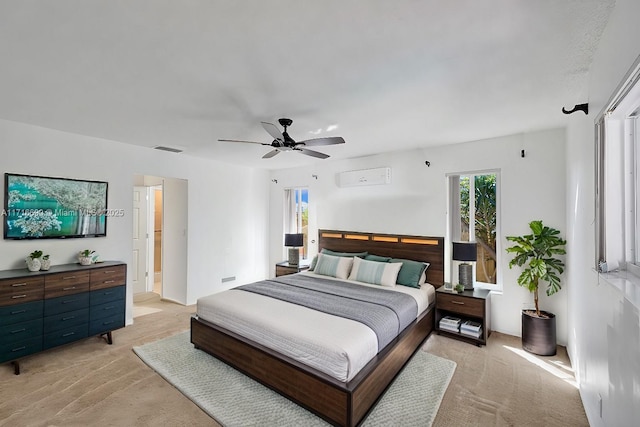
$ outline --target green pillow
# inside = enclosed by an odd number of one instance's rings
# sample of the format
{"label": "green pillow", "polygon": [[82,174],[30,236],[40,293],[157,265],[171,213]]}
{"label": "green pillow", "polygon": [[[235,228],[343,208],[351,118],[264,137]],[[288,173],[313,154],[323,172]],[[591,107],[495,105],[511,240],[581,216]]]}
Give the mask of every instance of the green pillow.
{"label": "green pillow", "polygon": [[315,255],[312,260],[310,264],[309,271],[313,271],[314,270],[318,260],[318,255]]}
{"label": "green pillow", "polygon": [[365,258],[368,254],[368,252],[349,253],[347,252],[337,252],[322,248],[321,253],[333,256],[344,257],[354,257]]}
{"label": "green pillow", "polygon": [[403,259],[397,259],[393,258],[388,262],[395,263],[401,262],[403,264],[398,275],[397,284],[412,287],[419,288],[420,286],[419,282],[423,272],[427,267],[426,263],[421,262]]}
{"label": "green pillow", "polygon": [[369,261],[384,262],[389,262],[391,259],[391,257],[387,257],[375,255],[373,254],[369,254],[364,257],[364,259]]}

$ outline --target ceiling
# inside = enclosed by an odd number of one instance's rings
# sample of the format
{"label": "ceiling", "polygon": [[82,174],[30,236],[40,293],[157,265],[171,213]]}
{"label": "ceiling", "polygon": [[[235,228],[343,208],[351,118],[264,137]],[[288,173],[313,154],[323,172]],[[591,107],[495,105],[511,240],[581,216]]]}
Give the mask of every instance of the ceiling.
{"label": "ceiling", "polygon": [[278,169],[328,161],[290,152],[268,159],[260,159],[271,148],[258,145],[218,142],[217,138],[272,142],[259,121],[275,123],[280,116],[294,119],[288,133],[297,140],[326,136],[344,136],[347,144],[313,148],[339,159],[369,155],[383,152],[454,143],[564,126],[567,118],[560,109],[588,101],[586,87],[592,57],[615,0],[437,0],[335,0],[309,1],[281,0],[182,0],[168,1],[146,0],[0,0],[0,118],[69,132],[149,147],[160,145],[184,149],[182,154],[202,157],[254,167]]}

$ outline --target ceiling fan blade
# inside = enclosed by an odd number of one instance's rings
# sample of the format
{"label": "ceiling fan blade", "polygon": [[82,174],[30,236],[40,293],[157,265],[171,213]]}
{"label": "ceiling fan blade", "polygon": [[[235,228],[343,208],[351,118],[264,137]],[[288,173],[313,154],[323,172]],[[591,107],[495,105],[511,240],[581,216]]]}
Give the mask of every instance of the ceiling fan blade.
{"label": "ceiling fan blade", "polygon": [[280,153],[280,150],[276,149],[274,149],[263,156],[262,158],[265,159],[271,158]]}
{"label": "ceiling fan blade", "polygon": [[218,141],[223,142],[234,142],[247,143],[263,145],[267,146],[271,146],[271,144],[256,142],[252,141],[238,140],[222,139],[218,139]]}
{"label": "ceiling fan blade", "polygon": [[298,144],[303,144],[307,146],[320,146],[329,145],[344,144],[345,140],[341,137],[326,137],[324,138],[316,138],[298,142]]}
{"label": "ceiling fan blade", "polygon": [[302,152],[304,154],[314,157],[322,159],[327,159],[325,158],[331,157],[329,155],[319,152],[302,148],[296,147],[294,150]]}
{"label": "ceiling fan blade", "polygon": [[274,124],[266,122],[261,122],[262,125],[265,130],[276,140],[282,143],[285,139],[282,133]]}

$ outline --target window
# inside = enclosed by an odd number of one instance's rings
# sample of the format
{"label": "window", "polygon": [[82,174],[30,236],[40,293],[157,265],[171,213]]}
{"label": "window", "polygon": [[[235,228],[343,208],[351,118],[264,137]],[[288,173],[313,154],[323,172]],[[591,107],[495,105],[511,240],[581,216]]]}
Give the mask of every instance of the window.
{"label": "window", "polygon": [[595,267],[600,270],[605,262],[609,271],[618,267],[640,273],[640,142],[638,119],[640,112],[640,57],[596,121],[595,183],[596,191],[596,244]]}
{"label": "window", "polygon": [[289,188],[284,190],[284,233],[303,233],[303,247],[301,251],[301,259],[308,259],[308,253],[308,189],[302,187],[298,188]]}
{"label": "window", "polygon": [[[489,172],[449,175],[450,208],[449,213],[449,235],[451,241],[475,241],[477,245],[477,260],[475,264],[475,282],[488,288],[497,288],[498,267],[500,263],[499,238],[498,232],[499,228],[499,172]],[[451,272],[455,275],[456,271]]]}

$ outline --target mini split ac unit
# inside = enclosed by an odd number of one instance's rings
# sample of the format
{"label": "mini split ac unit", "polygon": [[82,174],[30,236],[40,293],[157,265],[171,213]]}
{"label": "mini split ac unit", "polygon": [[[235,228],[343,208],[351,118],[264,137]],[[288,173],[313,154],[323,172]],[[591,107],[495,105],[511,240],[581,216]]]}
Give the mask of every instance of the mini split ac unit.
{"label": "mini split ac unit", "polygon": [[341,172],[337,174],[336,178],[338,187],[347,187],[373,185],[391,184],[391,167],[384,167],[382,168],[367,169]]}

